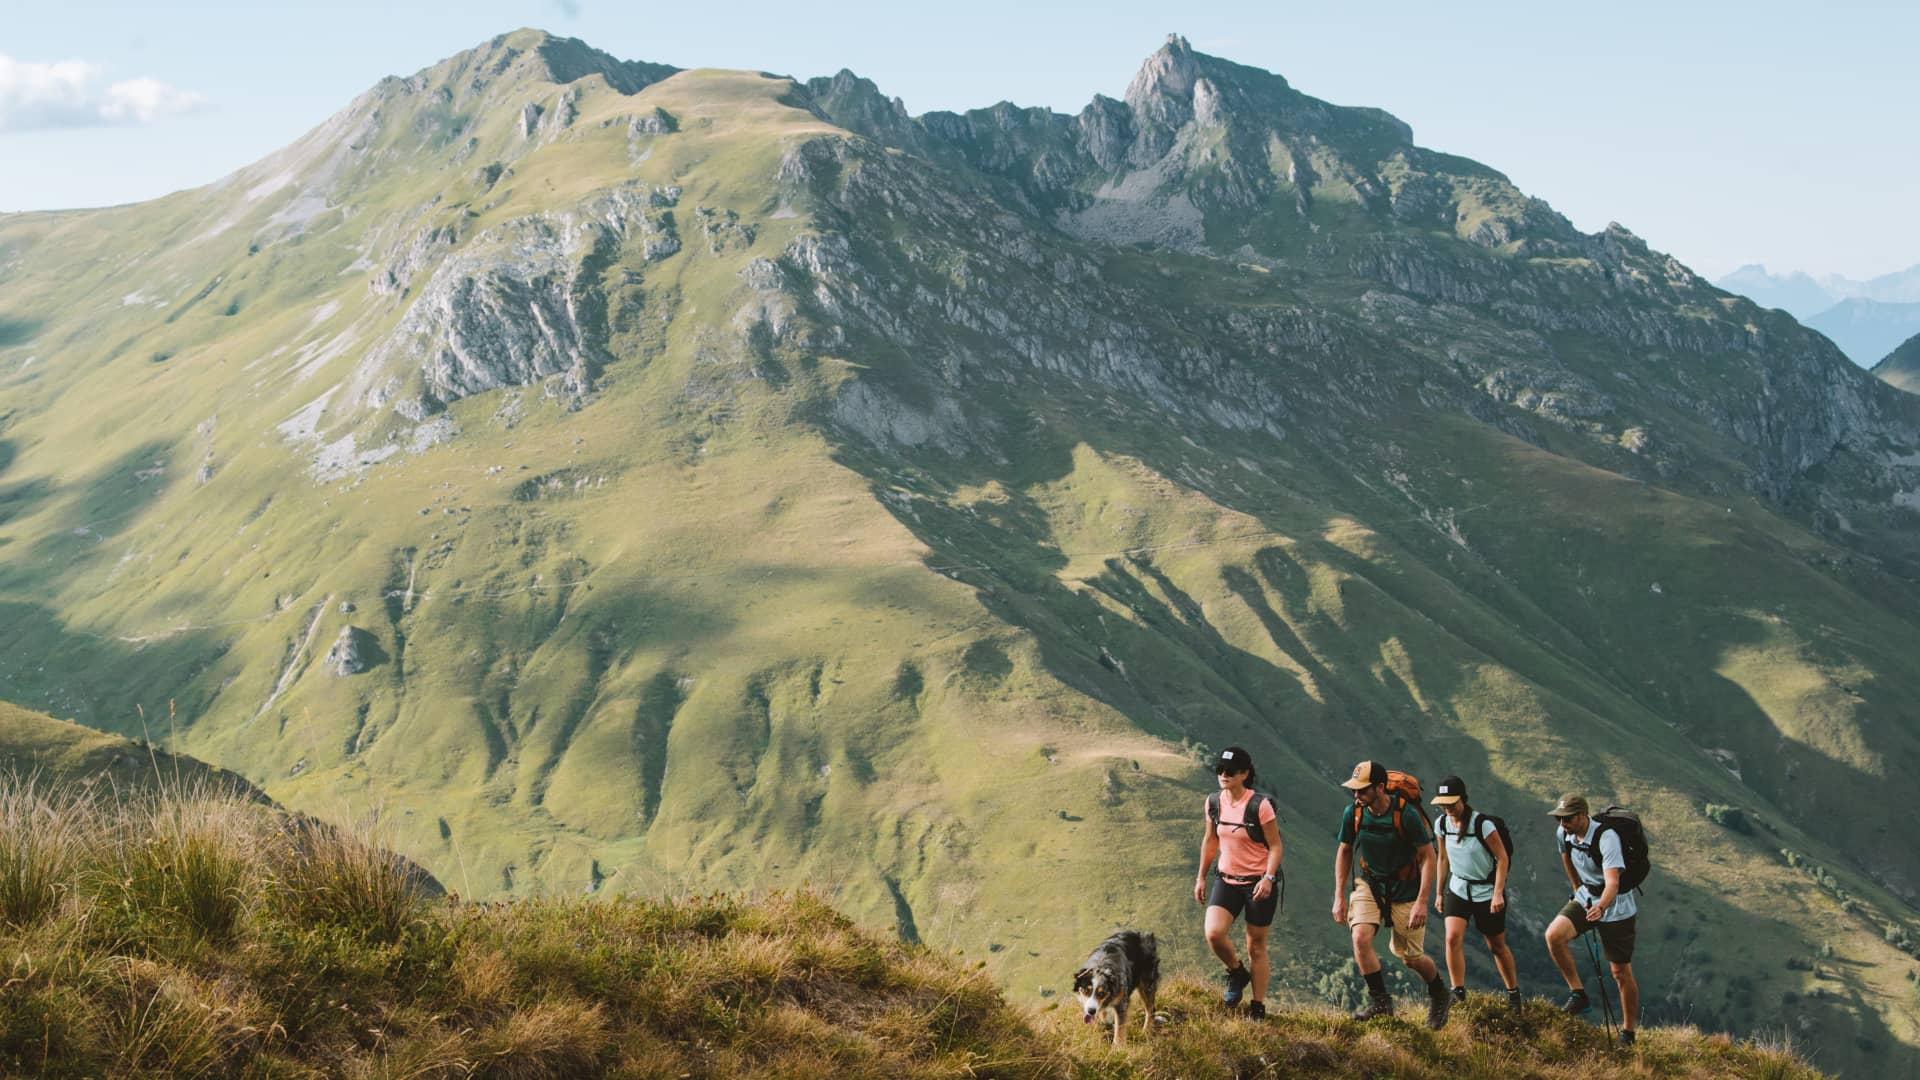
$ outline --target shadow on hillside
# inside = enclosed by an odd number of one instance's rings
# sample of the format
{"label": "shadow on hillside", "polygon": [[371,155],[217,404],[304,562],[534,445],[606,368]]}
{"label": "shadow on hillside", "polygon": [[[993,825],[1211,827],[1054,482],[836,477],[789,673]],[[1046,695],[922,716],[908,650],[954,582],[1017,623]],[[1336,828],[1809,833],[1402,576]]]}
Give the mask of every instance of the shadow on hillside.
{"label": "shadow on hillside", "polygon": [[125,453],[80,482],[61,488],[39,478],[0,491],[0,522],[40,511],[48,501],[64,496],[66,500],[23,549],[0,563],[0,590],[31,595],[41,592],[57,570],[64,577],[106,557],[104,542],[131,529],[140,513],[165,492],[169,484],[167,443],[153,439]]}
{"label": "shadow on hillside", "polygon": [[[1508,611],[1525,597],[1492,598],[1445,574],[1446,593],[1422,595],[1391,559],[1378,566],[1320,537],[1342,519],[1393,521],[1407,511],[1353,483],[1339,515],[1278,514],[1256,496],[1203,487],[1204,494],[1289,538],[1223,562],[1219,584],[1242,603],[1290,667],[1233,645],[1209,610],[1146,551],[1110,553],[1090,577],[1062,579],[1076,554],[1054,544],[1049,517],[1027,492],[1073,474],[1075,446],[1138,460],[1164,477],[1180,477],[1186,463],[1165,437],[1060,420],[1050,429],[1029,421],[1010,433],[1009,464],[939,452],[883,450],[841,439],[836,459],[868,477],[880,502],[930,550],[928,565],[974,588],[981,605],[1000,620],[1031,630],[1047,670],[1061,682],[1129,717],[1144,731],[1171,741],[1216,747],[1237,741],[1251,748],[1292,843],[1331,846],[1345,795],[1332,785],[1357,759],[1377,757],[1417,769],[1429,783],[1450,772],[1473,778],[1476,803],[1508,817],[1520,845],[1513,940],[1526,987],[1543,994],[1560,985],[1538,936],[1566,895],[1541,794],[1498,783],[1489,746],[1466,734],[1448,702],[1462,698],[1481,663],[1496,664],[1528,683],[1558,718],[1544,743],[1503,747],[1502,772],[1524,760],[1581,780],[1597,799],[1634,784],[1593,759],[1568,758],[1564,749],[1591,738],[1624,761],[1668,759],[1662,783],[1709,792],[1736,787],[1677,732],[1612,714],[1637,710],[1658,718],[1602,656],[1540,610]],[[1856,1060],[1870,1042],[1877,1060],[1920,1060],[1885,1031],[1862,998],[1865,983],[1846,975],[1847,996],[1755,999],[1783,968],[1787,954],[1819,949],[1810,928],[1763,922],[1756,954],[1719,959],[1688,949],[1721,904],[1714,894],[1664,875],[1650,885],[1643,972],[1685,982],[1684,990],[1645,989],[1647,1019],[1749,1031],[1794,1013],[1818,1013],[1824,1041],[1853,1030],[1858,1044],[1831,1049],[1830,1060]],[[1316,606],[1309,566],[1338,570],[1345,624],[1336,624]],[[1339,461],[1279,446],[1247,449],[1336,480],[1349,468]],[[1718,697],[1721,723],[1774,726],[1753,700]],[[996,482],[1005,495],[959,508],[940,496]],[[1493,979],[1478,937],[1469,934],[1469,961],[1482,987]],[[1490,617],[1534,637],[1502,642],[1484,631]],[[1388,530],[1396,559],[1420,557],[1418,543]],[[907,500],[901,489],[935,497]],[[1428,952],[1441,952],[1436,928]]]}
{"label": "shadow on hillside", "polygon": [[145,737],[157,743],[168,742],[168,695],[173,694],[178,720],[184,726],[202,714],[218,691],[201,679],[225,653],[229,645],[200,630],[188,631],[158,640],[133,642],[72,629],[50,608],[18,601],[0,603],[0,698],[93,728],[126,737]]}
{"label": "shadow on hillside", "polygon": [[44,324],[39,320],[0,315],[0,348],[4,348],[24,344],[37,336]]}

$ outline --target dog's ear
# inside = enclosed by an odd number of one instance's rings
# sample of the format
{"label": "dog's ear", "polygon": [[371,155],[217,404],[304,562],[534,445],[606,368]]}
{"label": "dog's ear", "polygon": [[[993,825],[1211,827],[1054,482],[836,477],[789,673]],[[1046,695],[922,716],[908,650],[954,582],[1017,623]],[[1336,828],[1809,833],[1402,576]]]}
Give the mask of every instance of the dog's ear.
{"label": "dog's ear", "polygon": [[1073,989],[1078,990],[1090,990],[1092,986],[1092,968],[1084,967],[1074,973]]}

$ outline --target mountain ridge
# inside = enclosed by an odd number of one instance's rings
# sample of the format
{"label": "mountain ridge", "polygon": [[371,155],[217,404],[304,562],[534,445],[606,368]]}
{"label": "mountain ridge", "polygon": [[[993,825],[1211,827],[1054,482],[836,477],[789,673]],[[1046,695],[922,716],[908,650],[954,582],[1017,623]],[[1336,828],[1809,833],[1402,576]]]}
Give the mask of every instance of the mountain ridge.
{"label": "mountain ridge", "polygon": [[[1134,105],[1098,98],[1078,117],[1010,107],[911,119],[854,77],[804,83],[754,72],[678,71],[622,93],[599,60],[564,85],[534,39],[508,36],[376,89],[295,145],[213,187],[122,210],[0,221],[0,599],[9,615],[0,687],[109,731],[168,696],[182,702],[180,744],[301,808],[362,799],[398,808],[403,849],[466,895],[829,883],[837,903],[904,938],[988,947],[995,977],[1034,986],[1066,947],[1122,919],[1178,928],[1187,861],[1210,746],[1252,746],[1291,831],[1339,807],[1338,779],[1362,756],[1469,772],[1533,852],[1551,842],[1543,819],[1518,809],[1574,786],[1645,806],[1660,818],[1674,870],[1649,887],[1679,945],[1649,962],[1650,1008],[1746,1030],[1785,1013],[1828,1052],[1896,1067],[1914,1041],[1896,945],[1920,892],[1914,854],[1840,827],[1860,786],[1914,776],[1914,503],[1920,411],[1791,320],[1721,293],[1620,227],[1584,236],[1487,167],[1406,145],[1397,127],[1246,75],[1283,108],[1238,108],[1241,75],[1169,44],[1146,63]],[[1335,1001],[1351,991],[1340,949],[1303,916],[1275,937],[1283,977]],[[1529,874],[1515,916],[1538,921],[1558,886]],[[1033,875],[1080,883],[1073,904],[1033,906]],[[1306,880],[1330,866],[1314,829],[1289,850]],[[1859,965],[1781,966],[1819,953],[1819,926]],[[1199,959],[1198,945],[1167,929],[1169,956]]]}

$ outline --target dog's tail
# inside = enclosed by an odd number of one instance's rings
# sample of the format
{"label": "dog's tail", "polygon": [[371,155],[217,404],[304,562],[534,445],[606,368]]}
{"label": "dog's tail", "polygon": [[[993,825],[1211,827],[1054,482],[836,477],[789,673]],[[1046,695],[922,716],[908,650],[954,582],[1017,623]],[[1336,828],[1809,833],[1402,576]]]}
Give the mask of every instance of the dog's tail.
{"label": "dog's tail", "polygon": [[1139,934],[1141,951],[1144,959],[1144,980],[1153,983],[1157,983],[1159,976],[1159,966],[1155,936],[1150,932],[1143,932]]}

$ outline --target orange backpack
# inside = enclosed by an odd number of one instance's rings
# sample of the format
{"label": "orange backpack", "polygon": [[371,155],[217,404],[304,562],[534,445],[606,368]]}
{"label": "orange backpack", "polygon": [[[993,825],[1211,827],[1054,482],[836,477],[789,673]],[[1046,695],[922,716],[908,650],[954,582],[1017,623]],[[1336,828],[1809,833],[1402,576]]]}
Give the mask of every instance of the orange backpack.
{"label": "orange backpack", "polygon": [[[1420,780],[1412,774],[1396,770],[1388,770],[1386,788],[1391,800],[1388,813],[1400,838],[1411,846],[1417,846],[1407,837],[1402,818],[1402,811],[1411,804],[1425,821]],[[1407,863],[1390,876],[1397,880],[1406,880],[1418,876],[1418,863],[1416,859]],[[1353,809],[1353,827],[1357,839],[1361,823],[1362,807],[1356,803]],[[1358,862],[1363,875],[1368,871],[1364,857],[1359,857]],[[1356,842],[1355,851],[1358,856],[1358,846]]]}

